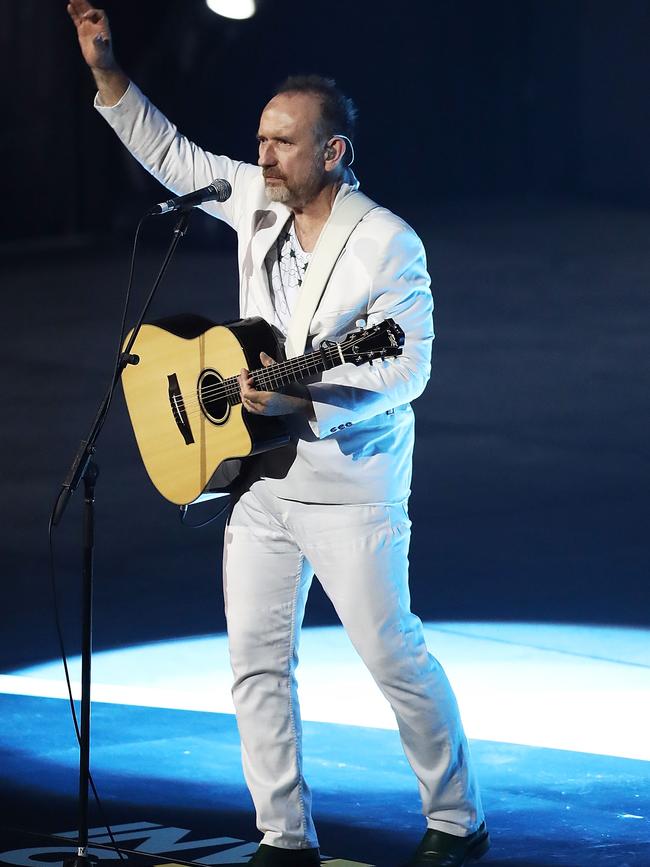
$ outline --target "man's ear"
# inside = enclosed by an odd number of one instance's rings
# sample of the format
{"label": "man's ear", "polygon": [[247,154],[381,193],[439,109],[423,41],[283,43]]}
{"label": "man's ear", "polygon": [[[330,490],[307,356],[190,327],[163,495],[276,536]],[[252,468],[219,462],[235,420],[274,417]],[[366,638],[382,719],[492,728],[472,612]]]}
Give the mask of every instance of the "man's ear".
{"label": "man's ear", "polygon": [[334,166],[329,167],[328,170],[331,170],[342,164],[342,162],[347,150],[347,142],[341,137],[335,136],[326,143],[324,150],[324,157],[326,162],[336,161]]}

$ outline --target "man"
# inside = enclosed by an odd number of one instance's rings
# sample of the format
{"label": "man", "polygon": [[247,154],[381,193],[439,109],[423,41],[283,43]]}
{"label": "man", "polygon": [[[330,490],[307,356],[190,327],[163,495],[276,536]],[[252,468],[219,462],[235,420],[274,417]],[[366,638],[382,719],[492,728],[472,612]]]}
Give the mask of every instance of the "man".
{"label": "man", "polygon": [[[428,828],[408,867],[457,867],[484,854],[489,843],[466,742],[453,693],[439,664],[426,650],[421,621],[410,612],[407,559],[410,528],[407,511],[414,426],[410,402],[424,390],[429,374],[432,336],[431,299],[422,244],[409,226],[385,209],[375,206],[358,222],[339,256],[324,292],[309,320],[309,347],[316,349],[323,340],[344,336],[361,318],[371,325],[393,316],[406,334],[403,355],[370,365],[343,365],[328,371],[297,394],[257,391],[250,373],[242,369],[240,383],[243,407],[250,413],[285,416],[294,434],[289,446],[260,456],[233,506],[224,541],[224,590],[236,712],[242,743],[243,767],[264,839],[250,863],[272,867],[319,865],[318,843],[311,815],[311,795],[302,773],[301,728],[295,676],[299,633],[310,582],[316,572],[351,639],[396,714],[404,750],[418,781]],[[286,335],[292,331],[310,259],[323,230],[358,186],[351,170],[354,108],[331,81],[315,76],[288,79],[263,110],[258,129],[258,167],[199,150],[154,108],[115,63],[107,17],[84,0],[72,0],[67,8],[77,29],[80,46],[98,87],[96,106],[134,156],[157,178],[176,193],[187,193],[219,177],[228,179],[234,192],[227,202],[203,207],[238,231],[241,316],[261,315]],[[262,354],[265,366],[274,361]]]}

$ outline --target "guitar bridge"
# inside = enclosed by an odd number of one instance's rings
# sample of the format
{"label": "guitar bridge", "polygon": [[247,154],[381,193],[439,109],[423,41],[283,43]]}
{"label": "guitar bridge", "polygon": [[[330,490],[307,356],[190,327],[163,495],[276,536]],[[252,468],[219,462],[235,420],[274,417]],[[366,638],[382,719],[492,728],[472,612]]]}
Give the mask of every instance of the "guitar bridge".
{"label": "guitar bridge", "polygon": [[168,392],[171,410],[175,421],[184,440],[187,446],[195,442],[191,429],[183,397],[181,392],[176,374],[170,374],[168,377]]}

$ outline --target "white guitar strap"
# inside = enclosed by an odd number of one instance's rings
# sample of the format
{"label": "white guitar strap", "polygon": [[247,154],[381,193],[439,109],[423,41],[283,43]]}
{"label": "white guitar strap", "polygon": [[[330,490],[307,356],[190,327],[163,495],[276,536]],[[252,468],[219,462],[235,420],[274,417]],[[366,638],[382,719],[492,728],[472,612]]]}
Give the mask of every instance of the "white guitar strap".
{"label": "white guitar strap", "polygon": [[379,205],[363,194],[356,190],[347,194],[334,208],[320,235],[312,254],[300,294],[289,325],[285,348],[287,358],[295,357],[304,353],[310,324],[337,261],[354,229],[364,216]]}

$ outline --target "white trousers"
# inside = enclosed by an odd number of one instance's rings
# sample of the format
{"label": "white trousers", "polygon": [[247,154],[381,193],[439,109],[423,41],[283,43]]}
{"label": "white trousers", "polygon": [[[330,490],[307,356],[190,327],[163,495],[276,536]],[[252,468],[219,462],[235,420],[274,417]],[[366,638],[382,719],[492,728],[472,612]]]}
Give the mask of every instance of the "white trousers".
{"label": "white trousers", "polygon": [[395,713],[405,754],[418,780],[423,809],[429,827],[464,837],[476,829],[484,817],[455,698],[440,664],[427,652],[421,620],[411,613],[408,585],[408,554],[410,523],[405,505],[322,505],[277,499],[261,481],[236,502],[225,531],[223,577],[231,663],[234,676],[233,695],[241,739],[244,774],[256,808],[257,823],[266,844],[295,850],[319,845],[311,815],[311,794],[302,772],[301,722],[295,677],[300,630],[310,583],[315,571],[352,642]]}

